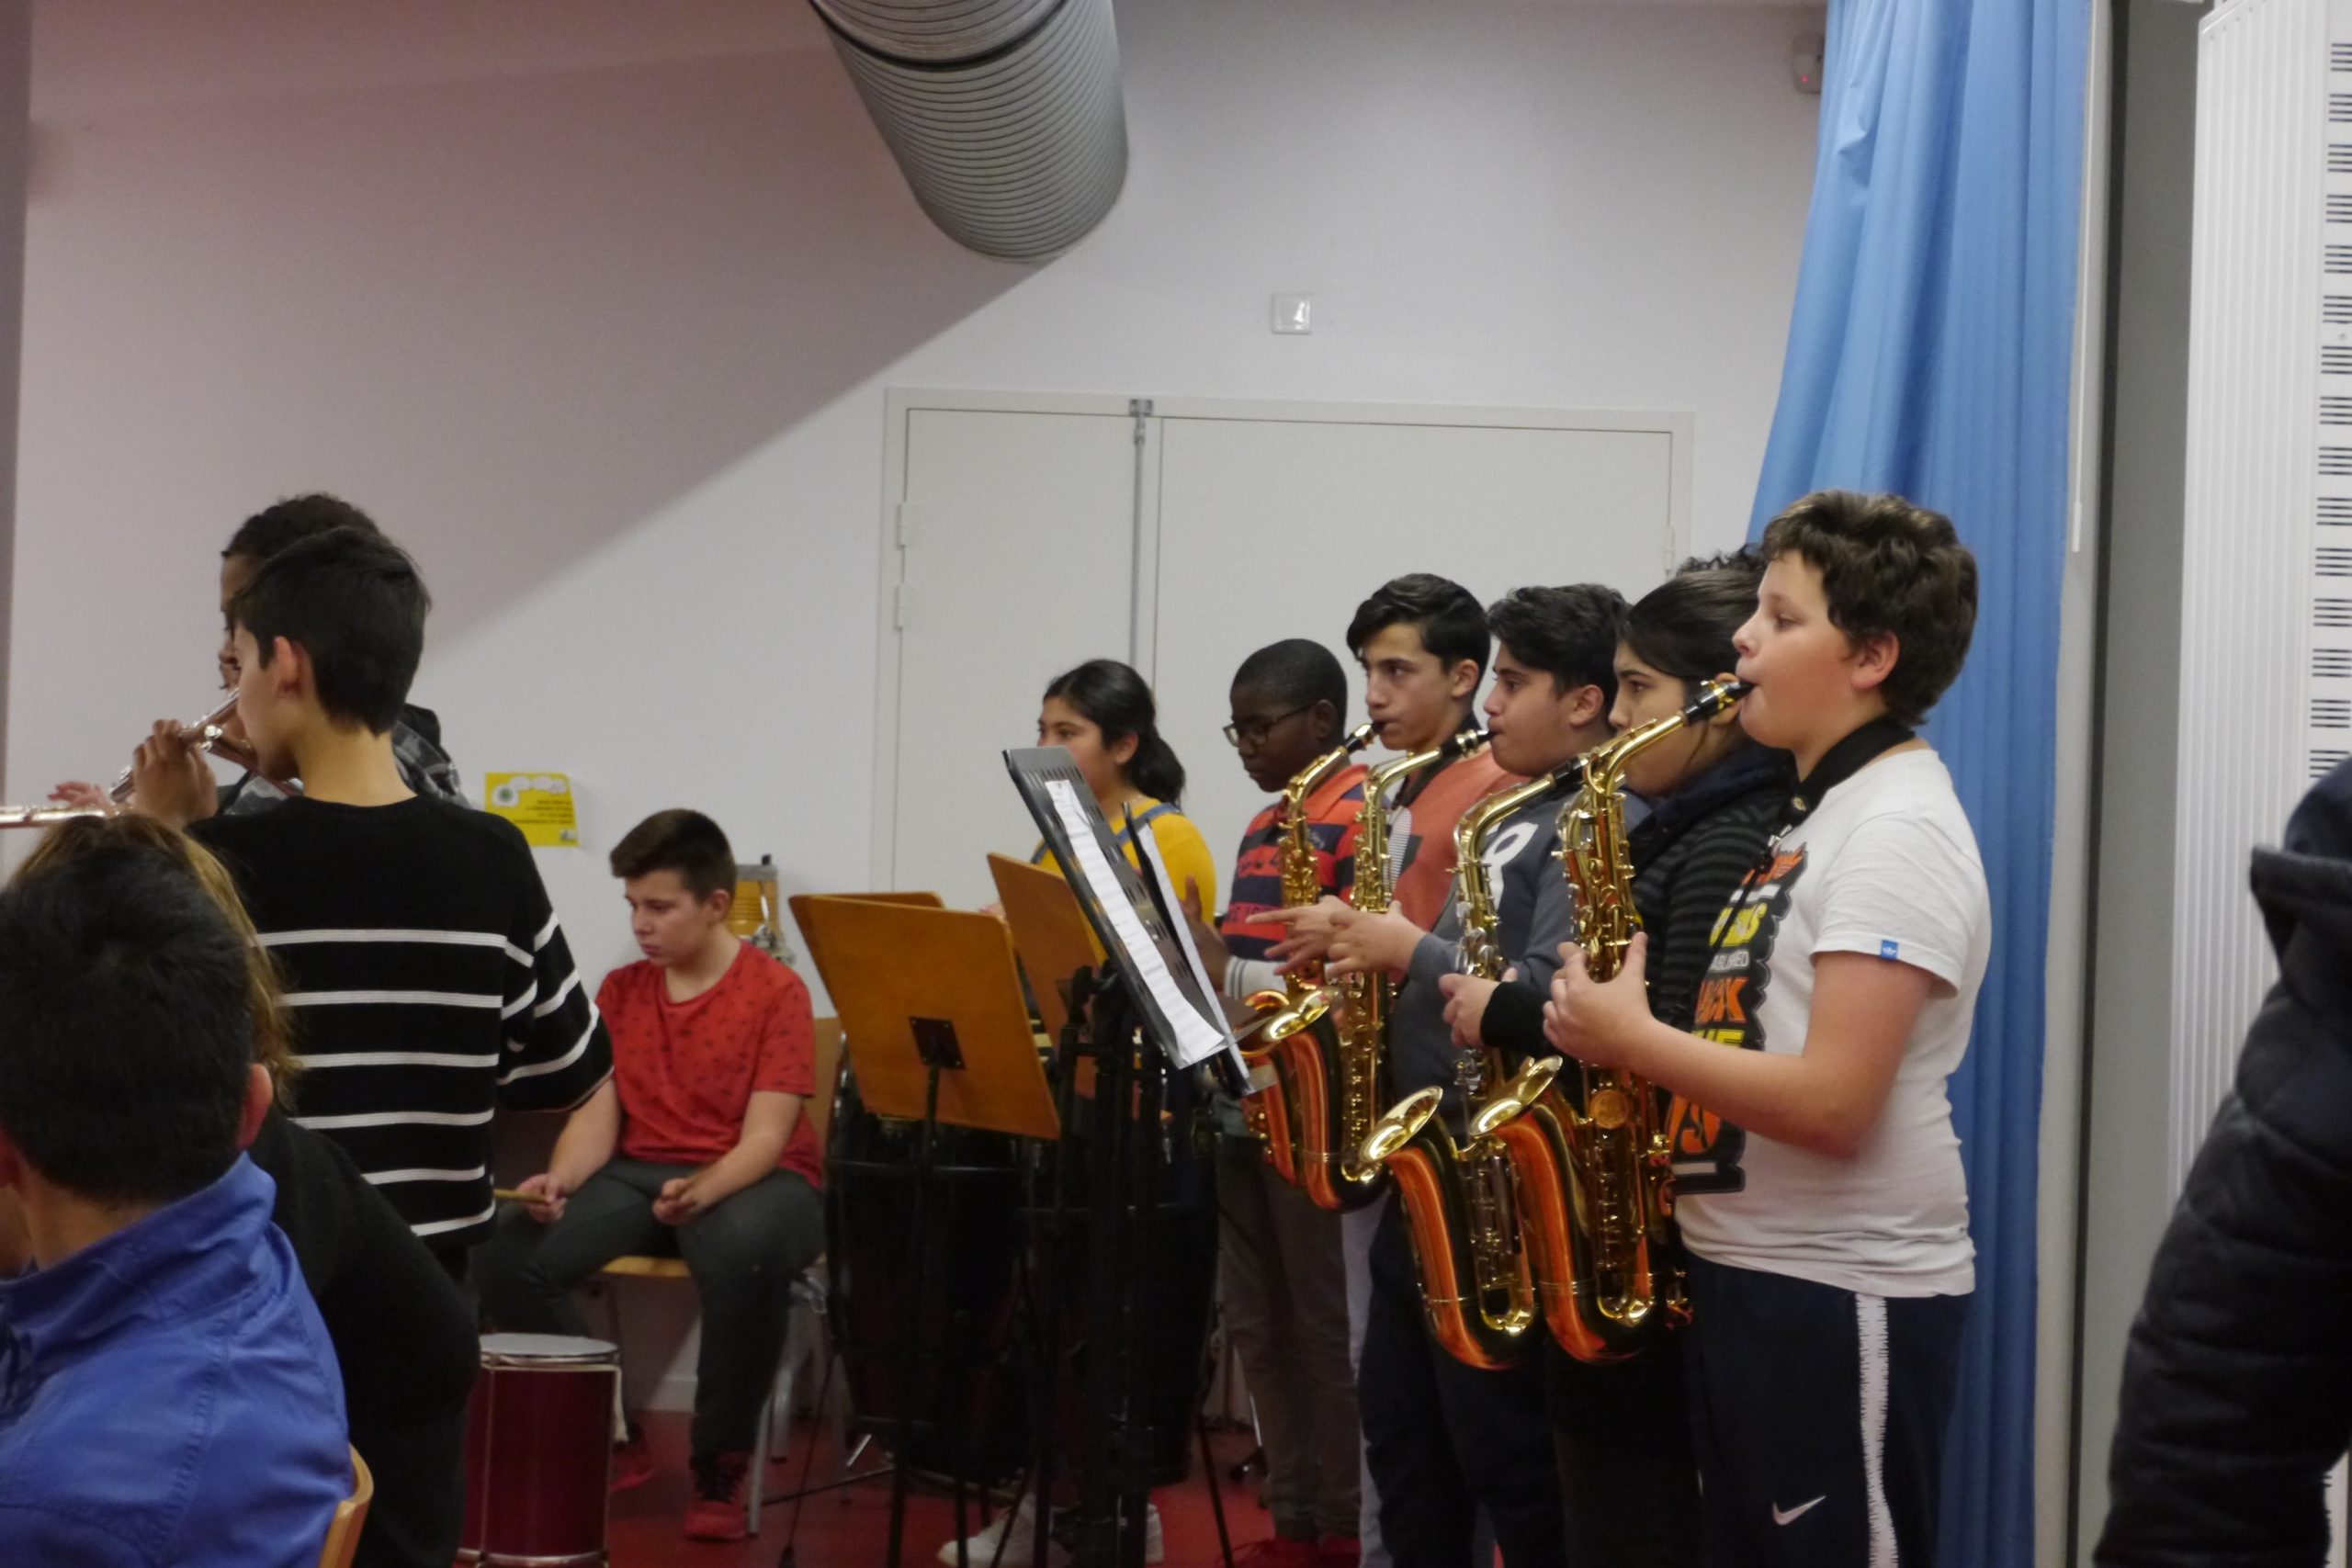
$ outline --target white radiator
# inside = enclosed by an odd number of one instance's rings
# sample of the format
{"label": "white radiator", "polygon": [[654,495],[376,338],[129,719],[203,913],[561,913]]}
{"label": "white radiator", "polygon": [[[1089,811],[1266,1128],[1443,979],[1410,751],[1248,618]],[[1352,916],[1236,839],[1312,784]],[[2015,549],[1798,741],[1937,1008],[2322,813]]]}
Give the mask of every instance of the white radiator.
{"label": "white radiator", "polygon": [[[2241,0],[2219,6],[2200,28],[2187,457],[2171,1063],[2170,1177],[2177,1189],[2231,1081],[2244,1032],[2276,970],[2246,885],[2249,850],[2278,839],[2286,816],[2312,777],[2346,751],[2352,711],[2352,69],[2332,70],[2331,23],[2352,23],[2344,0]],[[2115,604],[2110,614],[2164,614],[2164,605]]]}

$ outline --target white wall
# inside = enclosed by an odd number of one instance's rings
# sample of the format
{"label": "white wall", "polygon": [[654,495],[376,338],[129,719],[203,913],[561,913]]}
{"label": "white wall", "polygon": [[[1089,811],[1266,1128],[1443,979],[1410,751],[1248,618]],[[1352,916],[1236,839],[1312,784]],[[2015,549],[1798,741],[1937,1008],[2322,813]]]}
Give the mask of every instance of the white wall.
{"label": "white wall", "polygon": [[[1816,103],[1790,86],[1787,46],[1818,10],[1465,0],[1150,0],[1120,14],[1133,159],[1126,192],[1102,230],[1054,264],[1017,267],[962,253],[922,220],[807,9],[767,0],[439,0],[333,8],[298,0],[36,0],[18,532],[7,670],[7,796],[115,768],[149,719],[209,706],[215,555],[239,519],[279,495],[327,487],[365,505],[418,555],[438,600],[418,698],[439,710],[463,770],[567,770],[581,792],[586,848],[540,859],[587,968],[630,957],[602,852],[642,814],[675,803],[711,809],[747,857],[775,852],[790,892],[860,886],[867,868],[884,387],[893,385],[1687,411],[1695,414],[1694,543],[1721,548],[1741,536],[1772,409],[1810,184]],[[1381,577],[1448,560],[1353,560],[1332,541],[1330,626]],[[1005,582],[1001,639],[972,656],[1021,664],[1036,585]],[[1269,294],[1312,291],[1315,334],[1272,336]]]}
{"label": "white wall", "polygon": [[[588,851],[543,859],[560,908],[592,962],[625,955],[600,851],[639,815],[690,801],[714,810],[749,854],[773,851],[791,889],[845,888],[865,876],[883,387],[888,383],[1691,410],[1699,543],[1740,536],[1775,391],[1811,171],[1815,100],[1797,96],[1784,64],[1806,13],[1757,8],[1180,0],[1122,14],[1134,165],[1109,222],[1077,251],[1042,268],[977,258],[952,246],[916,210],[818,28],[803,9],[761,0],[573,0],[560,14],[509,0],[315,8],[298,0],[223,0],[200,8],[42,0],[37,8],[17,620],[9,648],[12,799],[114,764],[146,720],[205,704],[213,557],[233,525],[259,503],[309,486],[346,493],[411,545],[435,587],[437,608],[420,698],[442,711],[454,750],[471,779],[487,768],[572,772],[582,790]],[[1319,307],[1313,336],[1278,339],[1266,330],[1266,296],[1311,289]],[[1345,607],[1389,570],[1429,562],[1348,562],[1342,548],[1328,592],[1336,630]],[[975,655],[1018,661],[1026,594],[1007,594],[1003,644]]]}

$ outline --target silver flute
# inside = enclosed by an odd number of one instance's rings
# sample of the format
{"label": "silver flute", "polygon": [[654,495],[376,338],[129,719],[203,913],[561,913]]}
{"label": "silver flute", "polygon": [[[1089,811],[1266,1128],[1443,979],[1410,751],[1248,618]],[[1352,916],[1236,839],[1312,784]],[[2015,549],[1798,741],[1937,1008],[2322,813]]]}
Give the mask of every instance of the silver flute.
{"label": "silver flute", "polygon": [[[49,804],[29,807],[0,806],[0,829],[45,827],[78,818],[107,815],[130,800],[135,790],[134,769],[125,766],[107,792],[111,806],[106,807]],[[209,714],[182,728],[182,739],[191,745],[249,770],[255,766],[255,756],[249,745],[229,734],[225,727],[236,709],[237,700],[233,694]]]}

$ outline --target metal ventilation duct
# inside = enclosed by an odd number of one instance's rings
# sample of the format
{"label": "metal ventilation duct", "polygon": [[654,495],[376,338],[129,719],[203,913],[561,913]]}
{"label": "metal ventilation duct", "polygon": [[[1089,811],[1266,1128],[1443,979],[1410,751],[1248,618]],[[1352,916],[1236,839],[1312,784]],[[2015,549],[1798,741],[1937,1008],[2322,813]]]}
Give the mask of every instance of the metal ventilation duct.
{"label": "metal ventilation duct", "polygon": [[1048,257],[1076,243],[1107,214],[1125,181],[1127,148],[1115,30],[1110,0],[811,0],[922,207],[951,238],[982,254],[1013,260]]}

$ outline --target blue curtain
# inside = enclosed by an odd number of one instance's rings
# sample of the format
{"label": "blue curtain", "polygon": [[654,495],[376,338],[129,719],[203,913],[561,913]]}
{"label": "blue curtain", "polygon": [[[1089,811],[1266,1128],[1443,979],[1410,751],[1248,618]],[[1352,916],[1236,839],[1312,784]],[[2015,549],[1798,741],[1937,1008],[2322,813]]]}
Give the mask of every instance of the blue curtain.
{"label": "blue curtain", "polygon": [[1931,737],[1951,768],[1984,854],[1994,913],[1994,946],[1971,1049],[1951,1087],[1967,1171],[1978,1277],[1946,1471],[1941,1560],[1946,1568],[2024,1568],[2032,1562],[2037,1160],[2052,816],[2061,576],[2067,535],[2069,425],[2089,0],[1832,0],[1816,172],[1781,395],[1756,502],[1755,533],[1787,502],[1823,487],[1898,491],[1950,515],[1980,561],[1980,614],[1965,672],[1931,717]]}

